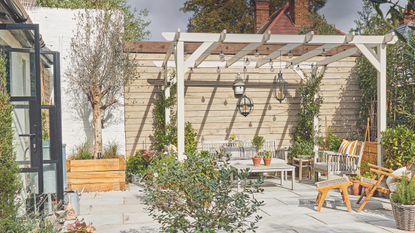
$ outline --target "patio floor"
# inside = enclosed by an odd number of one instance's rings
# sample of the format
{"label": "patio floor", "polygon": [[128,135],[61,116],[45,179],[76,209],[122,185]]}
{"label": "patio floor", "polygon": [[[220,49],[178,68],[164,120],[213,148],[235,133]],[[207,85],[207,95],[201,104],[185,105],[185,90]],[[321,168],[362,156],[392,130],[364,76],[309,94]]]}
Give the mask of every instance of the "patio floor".
{"label": "patio floor", "polygon": [[[265,192],[257,195],[257,199],[265,201],[266,205],[262,207],[258,214],[264,218],[258,224],[259,228],[257,232],[261,233],[280,232],[316,232],[320,233],[345,232],[406,232],[396,229],[395,223],[389,201],[384,198],[372,197],[361,213],[356,213],[359,206],[355,204],[359,196],[349,196],[353,211],[349,213],[338,191],[330,191],[321,212],[316,212],[317,206],[315,202],[317,194],[314,182],[303,179],[303,183],[296,182],[294,191],[290,189],[291,181],[284,182],[284,186],[279,185],[279,178],[269,178],[264,185]],[[144,209],[145,205],[143,203],[144,194],[140,185],[130,184],[130,191],[122,192],[110,192],[84,193],[81,202],[81,214],[79,218],[83,218],[88,222],[92,222],[99,233],[107,233],[121,232],[125,233],[158,232],[159,224],[152,219]]]}

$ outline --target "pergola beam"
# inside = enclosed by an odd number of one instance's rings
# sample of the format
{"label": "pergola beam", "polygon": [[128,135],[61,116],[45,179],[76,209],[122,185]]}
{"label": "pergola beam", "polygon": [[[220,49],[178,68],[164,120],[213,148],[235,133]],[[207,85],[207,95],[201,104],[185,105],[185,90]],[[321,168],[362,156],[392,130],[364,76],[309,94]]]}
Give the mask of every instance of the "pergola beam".
{"label": "pergola beam", "polygon": [[[216,42],[205,42],[196,50],[196,54],[194,58],[192,58],[193,54],[192,55],[187,61],[186,59],[186,64],[185,68],[189,67],[191,66],[195,68],[199,66],[212,52],[214,50],[226,39],[226,30],[224,30],[220,33],[219,37]],[[197,54],[199,53],[199,48],[201,53],[202,54]]]}
{"label": "pergola beam", "polygon": [[175,46],[177,43],[180,37],[180,29],[179,27],[174,35],[174,37],[170,44],[170,45],[166,53],[166,55],[163,61],[163,67],[167,68],[166,66],[169,59],[171,55],[174,51]]}
{"label": "pergola beam", "polygon": [[323,66],[328,64],[342,59],[350,56],[356,53],[357,53],[358,49],[356,48],[351,48],[353,49],[349,49],[345,51],[344,51],[332,56],[325,59],[317,62],[316,65],[319,66]]}
{"label": "pergola beam", "polygon": [[380,71],[381,67],[380,68],[380,63],[377,55],[372,48],[369,49],[366,45],[362,44],[356,44],[356,46],[368,60],[374,67],[377,71]]}
{"label": "pergola beam", "polygon": [[342,44],[326,44],[324,45],[319,47],[294,59],[290,61],[293,64],[291,65],[295,65],[309,59],[322,53],[323,48],[327,51],[331,49],[341,45]]}
{"label": "pergola beam", "polygon": [[280,55],[286,53],[295,48],[302,45],[303,44],[288,44],[273,52],[267,56],[263,58],[257,62],[255,67],[258,68],[262,66],[271,60],[274,59],[278,58]]}
{"label": "pergola beam", "polygon": [[257,48],[261,45],[265,43],[270,39],[271,31],[267,31],[264,35],[263,33],[262,41],[260,42],[255,43],[251,43],[241,50],[234,56],[226,62],[226,68],[230,66],[252,51]]}

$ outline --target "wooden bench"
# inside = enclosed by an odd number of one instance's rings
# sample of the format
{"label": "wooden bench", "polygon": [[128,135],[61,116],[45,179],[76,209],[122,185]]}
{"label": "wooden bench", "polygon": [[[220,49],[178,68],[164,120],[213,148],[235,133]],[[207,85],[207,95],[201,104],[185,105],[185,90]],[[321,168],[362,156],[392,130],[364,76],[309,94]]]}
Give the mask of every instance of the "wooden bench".
{"label": "wooden bench", "polygon": [[316,201],[318,204],[317,212],[319,212],[321,209],[324,203],[324,201],[327,195],[328,191],[332,189],[339,188],[342,195],[343,201],[346,205],[349,212],[351,212],[351,208],[350,201],[348,195],[348,190],[347,192],[348,187],[352,185],[352,182],[349,181],[347,177],[343,177],[339,178],[315,183],[317,187],[318,195]]}

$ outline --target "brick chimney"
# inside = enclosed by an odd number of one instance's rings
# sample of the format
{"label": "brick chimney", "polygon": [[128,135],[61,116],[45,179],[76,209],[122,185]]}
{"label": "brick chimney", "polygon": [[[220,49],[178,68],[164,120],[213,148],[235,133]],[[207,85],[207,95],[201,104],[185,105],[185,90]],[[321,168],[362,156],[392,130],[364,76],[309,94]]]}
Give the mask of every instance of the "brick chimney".
{"label": "brick chimney", "polygon": [[290,16],[296,26],[305,25],[307,25],[309,20],[307,14],[308,16],[309,8],[309,0],[289,0],[289,6]]}
{"label": "brick chimney", "polygon": [[255,22],[254,33],[258,33],[258,32],[263,25],[268,22],[269,16],[269,8],[270,0],[255,0],[255,14],[254,18]]}

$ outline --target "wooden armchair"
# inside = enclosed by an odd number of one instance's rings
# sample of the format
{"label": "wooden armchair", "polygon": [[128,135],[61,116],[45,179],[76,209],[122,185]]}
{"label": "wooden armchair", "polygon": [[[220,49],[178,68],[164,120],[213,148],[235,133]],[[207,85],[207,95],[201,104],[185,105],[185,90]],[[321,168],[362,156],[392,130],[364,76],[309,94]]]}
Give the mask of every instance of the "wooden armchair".
{"label": "wooden armchair", "polygon": [[[370,167],[370,171],[374,173],[374,176],[370,179],[363,177],[361,177],[361,184],[364,188],[364,193],[363,191],[361,195],[357,202],[358,205],[361,200],[362,200],[363,196],[367,196],[366,197],[364,201],[361,205],[357,212],[359,213],[364,207],[368,201],[373,195],[375,191],[378,191],[384,193],[388,195],[392,192],[391,191],[386,183],[381,182],[385,176],[388,176],[393,177],[397,179],[401,179],[403,177],[396,175],[392,174],[393,170],[370,164],[367,165]],[[411,166],[411,175],[414,174],[415,166]],[[379,180],[374,179],[378,176],[376,175],[380,175]],[[410,179],[409,177],[406,179]]]}
{"label": "wooden armchair", "polygon": [[315,182],[318,182],[318,173],[328,174],[326,175],[328,180],[330,175],[355,174],[360,175],[360,166],[363,153],[364,143],[359,141],[356,148],[356,155],[353,155],[335,152],[329,151],[314,151],[315,153],[314,161],[314,165],[313,169],[315,173]]}

